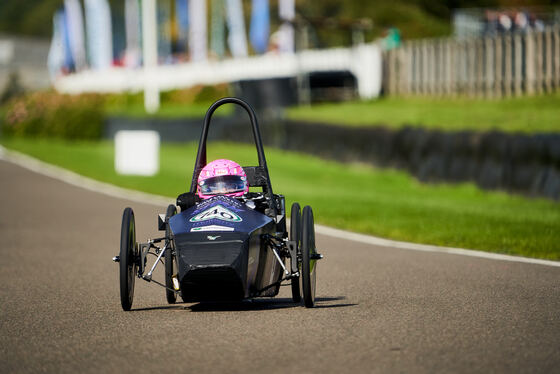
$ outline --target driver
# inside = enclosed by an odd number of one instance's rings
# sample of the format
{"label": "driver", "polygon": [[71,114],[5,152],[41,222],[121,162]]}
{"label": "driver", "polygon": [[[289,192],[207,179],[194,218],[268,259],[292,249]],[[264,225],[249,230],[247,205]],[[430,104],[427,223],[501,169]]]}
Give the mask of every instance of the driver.
{"label": "driver", "polygon": [[240,165],[233,161],[225,159],[218,159],[209,163],[202,169],[198,178],[197,187],[198,196],[202,199],[207,199],[217,195],[222,195],[234,197],[238,197],[243,195],[249,191],[246,173]]}

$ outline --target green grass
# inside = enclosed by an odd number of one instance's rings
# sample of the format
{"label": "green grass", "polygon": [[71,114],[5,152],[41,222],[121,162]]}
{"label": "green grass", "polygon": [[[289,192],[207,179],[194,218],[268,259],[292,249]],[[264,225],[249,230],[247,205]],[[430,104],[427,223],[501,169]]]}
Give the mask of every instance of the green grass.
{"label": "green grass", "polygon": [[[532,199],[495,192],[482,191],[471,184],[451,185],[424,185],[401,171],[375,169],[361,165],[346,165],[321,160],[314,157],[271,149],[266,150],[274,191],[286,195],[288,207],[294,200],[313,207],[317,223],[398,240],[475,249],[541,258],[560,260],[560,204],[542,199]],[[5,146],[96,179],[133,189],[174,197],[188,189],[196,152],[196,144],[180,145],[164,144],[161,149],[161,170],[154,178],[122,176],[115,174],[113,166],[113,145],[109,142],[88,142],[72,143],[55,140],[4,139],[0,140]],[[209,158],[227,157],[246,165],[256,164],[256,153],[253,146],[224,143],[210,143]]]}
{"label": "green grass", "polygon": [[556,94],[499,100],[488,100],[461,98],[451,99],[421,98],[393,98],[370,101],[360,101],[335,104],[323,104],[304,107],[290,108],[286,114],[289,119],[354,126],[373,125],[384,125],[391,128],[401,128],[405,126],[412,126],[445,130],[470,130],[485,131],[493,129],[509,132],[522,132],[526,133],[547,132],[560,132],[560,93]]}

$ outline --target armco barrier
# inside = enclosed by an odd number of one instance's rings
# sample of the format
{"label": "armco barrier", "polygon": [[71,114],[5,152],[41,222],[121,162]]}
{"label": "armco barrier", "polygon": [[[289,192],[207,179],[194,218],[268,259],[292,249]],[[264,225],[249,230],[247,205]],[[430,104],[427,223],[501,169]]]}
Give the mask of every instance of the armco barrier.
{"label": "armco barrier", "polygon": [[[262,131],[263,141],[269,146],[306,153],[342,162],[360,162],[378,166],[405,169],[422,181],[429,182],[458,182],[473,181],[483,189],[499,189],[534,196],[540,196],[558,200],[560,196],[560,133],[540,134],[511,134],[495,131],[484,133],[469,131],[448,132],[411,127],[395,130],[379,127],[350,127],[290,121],[263,122]],[[111,139],[119,129],[152,129],[160,132],[162,141],[198,141],[202,120],[136,120],[112,118],[107,123],[105,135]],[[245,142],[252,142],[251,132],[243,116],[237,120],[217,118],[209,134],[209,139]]]}

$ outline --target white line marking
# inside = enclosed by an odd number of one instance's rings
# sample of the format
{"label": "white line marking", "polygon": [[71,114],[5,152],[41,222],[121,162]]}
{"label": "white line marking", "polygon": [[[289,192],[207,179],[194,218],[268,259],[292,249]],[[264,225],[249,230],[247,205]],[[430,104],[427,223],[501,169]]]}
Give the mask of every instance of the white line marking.
{"label": "white line marking", "polygon": [[[174,201],[170,198],[118,187],[91,179],[59,167],[44,162],[16,151],[6,149],[0,145],[0,158],[40,174],[51,177],[81,188],[113,197],[125,199],[140,203],[161,206],[166,206]],[[346,231],[316,224],[315,228],[317,233],[324,235],[361,243],[385,247],[427,252],[450,254],[505,261],[560,267],[560,261],[554,261],[499,254],[474,250],[421,244],[397,241],[361,234]]]}
{"label": "white line marking", "polygon": [[22,153],[4,148],[0,144],[0,159],[11,162],[32,171],[67,183],[81,188],[113,197],[130,200],[135,202],[160,206],[166,206],[174,202],[173,198],[156,195],[128,189],[119,187],[92,179],[54,165],[46,163],[37,159]]}

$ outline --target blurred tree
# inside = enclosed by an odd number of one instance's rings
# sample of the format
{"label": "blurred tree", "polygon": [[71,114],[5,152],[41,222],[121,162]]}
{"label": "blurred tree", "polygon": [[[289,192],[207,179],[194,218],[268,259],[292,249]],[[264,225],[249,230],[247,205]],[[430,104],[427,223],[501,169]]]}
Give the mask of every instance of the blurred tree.
{"label": "blurred tree", "polygon": [[5,0],[0,2],[0,32],[33,36],[49,37],[52,32],[52,18],[55,10],[63,4],[63,0]]}
{"label": "blurred tree", "polygon": [[[451,33],[450,22],[453,9],[471,7],[552,6],[560,6],[560,0],[394,0],[387,2],[364,0],[295,0],[299,15],[315,28],[314,36],[317,46],[347,45],[351,40],[351,32],[360,19],[367,18],[373,20],[373,27],[365,33],[368,41],[383,34],[389,27],[398,27],[405,39],[444,35]],[[0,33],[19,34],[35,36],[50,37],[52,30],[52,16],[55,10],[63,4],[63,0],[0,0]],[[272,31],[277,23],[277,0],[271,0],[270,7],[271,11]],[[251,0],[243,0],[246,18],[250,16]],[[123,0],[109,0],[112,9],[122,8]]]}

